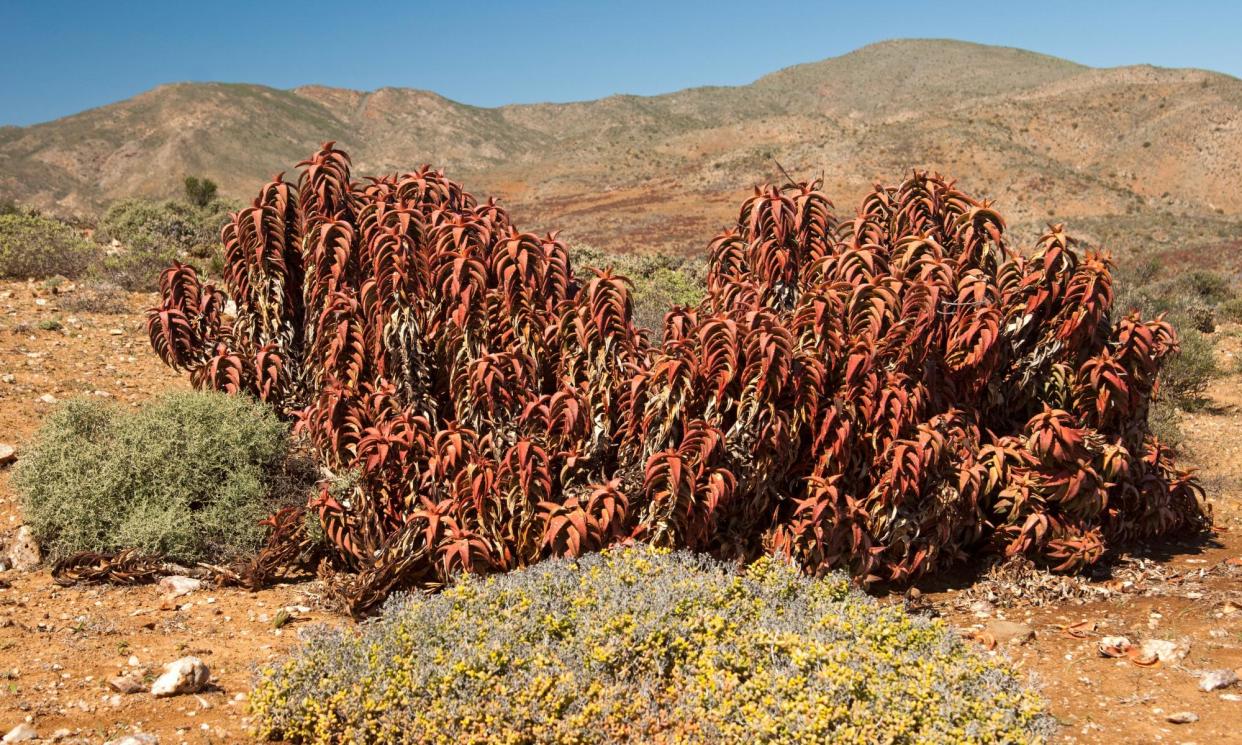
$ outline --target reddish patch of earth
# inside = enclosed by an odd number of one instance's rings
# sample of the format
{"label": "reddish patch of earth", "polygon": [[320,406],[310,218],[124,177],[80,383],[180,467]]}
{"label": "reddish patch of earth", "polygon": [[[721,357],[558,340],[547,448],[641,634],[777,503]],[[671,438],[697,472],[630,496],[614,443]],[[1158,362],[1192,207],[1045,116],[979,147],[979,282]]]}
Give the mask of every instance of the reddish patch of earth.
{"label": "reddish patch of earth", "polygon": [[[1117,588],[1106,598],[971,609],[969,584],[925,593],[919,602],[967,633],[1003,618],[1029,625],[1035,637],[1020,646],[999,645],[989,653],[1007,656],[1040,686],[1062,726],[1057,738],[1064,742],[1242,742],[1242,698],[1242,686],[1215,692],[1199,691],[1197,671],[1242,668],[1242,609],[1242,567],[1233,566],[1242,554],[1242,428],[1242,393],[1232,356],[1242,353],[1242,327],[1228,326],[1217,333],[1222,366],[1231,372],[1211,383],[1207,410],[1186,415],[1187,459],[1202,470],[1220,531],[1209,541],[1169,547],[1124,576],[1138,578],[1133,587]],[[316,607],[316,582],[291,583],[254,593],[228,588],[206,588],[181,598],[178,610],[162,610],[156,587],[57,587],[45,569],[28,573],[4,572],[0,590],[0,733],[28,719],[45,740],[62,728],[72,733],[64,742],[98,743],[134,729],[159,735],[161,743],[213,743],[247,741],[245,700],[255,667],[291,648],[299,628],[310,622],[351,623]],[[47,393],[62,401],[75,395],[102,395],[132,406],[161,391],[186,387],[185,377],[165,369],[148,347],[142,310],[156,302],[153,295],[130,294],[123,314],[69,312],[60,307],[67,297],[32,284],[0,283],[0,373],[13,376],[13,382],[0,382],[0,440],[22,447],[54,405],[40,400]],[[163,664],[186,655],[197,655],[211,667],[213,687],[202,694],[155,699],[147,693],[119,694],[108,689],[107,678],[129,670],[132,655],[152,678]],[[1104,635],[1189,642],[1189,653],[1180,663],[1144,667],[1127,660],[1101,657],[1096,646]],[[22,521],[7,469],[0,471],[0,530],[11,533]],[[281,608],[293,608],[294,622],[277,630],[273,621]],[[1172,725],[1169,714],[1193,711],[1198,721]],[[60,330],[40,330],[38,322],[56,318],[64,325]]]}

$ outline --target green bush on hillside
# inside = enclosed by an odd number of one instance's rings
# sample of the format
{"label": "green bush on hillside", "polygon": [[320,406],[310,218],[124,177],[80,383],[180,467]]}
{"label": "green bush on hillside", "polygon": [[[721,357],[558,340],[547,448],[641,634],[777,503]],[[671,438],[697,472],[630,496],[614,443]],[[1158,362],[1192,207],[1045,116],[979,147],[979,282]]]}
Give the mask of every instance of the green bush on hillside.
{"label": "green bush on hillside", "polygon": [[625,254],[612,254],[590,247],[579,246],[571,249],[571,259],[574,266],[588,266],[611,269],[631,280],[634,286],[631,296],[634,307],[634,322],[640,327],[655,332],[657,338],[662,331],[664,314],[675,305],[696,306],[703,298],[706,276],[706,264],[700,259],[640,252]]}
{"label": "green bush on hillside", "polygon": [[207,258],[218,249],[221,229],[228,219],[228,215],[237,205],[215,199],[202,207],[176,200],[156,201],[137,199],[126,199],[112,204],[101,219],[96,234],[97,239],[107,242],[115,239],[125,246],[158,243],[172,250],[200,258]]}
{"label": "green bush on hillside", "polygon": [[1181,435],[1177,423],[1176,409],[1193,410],[1202,405],[1204,390],[1218,371],[1210,335],[1215,331],[1217,318],[1229,318],[1236,295],[1228,278],[1215,272],[1198,270],[1170,276],[1157,261],[1148,261],[1124,267],[1117,274],[1117,303],[1118,308],[1139,310],[1145,318],[1163,314],[1178,331],[1181,351],[1166,362],[1160,374],[1160,394],[1149,418],[1157,435],[1168,444],[1175,446]]}
{"label": "green bush on hillside", "polygon": [[128,291],[153,291],[157,289],[161,268],[170,264],[175,260],[181,260],[186,257],[169,243],[146,237],[140,237],[127,244],[123,250],[105,256],[98,266],[98,279],[103,282],[116,285]]}
{"label": "green bush on hillside", "polygon": [[131,291],[152,290],[157,288],[160,270],[175,260],[204,260],[208,265],[219,252],[220,232],[235,204],[215,199],[210,200],[203,206],[172,200],[159,202],[139,199],[127,199],[113,204],[101,219],[96,234],[97,239],[106,242],[117,240],[121,245],[121,249],[105,258],[101,267],[102,277]]}
{"label": "green bush on hillside", "polygon": [[292,656],[261,670],[250,704],[258,736],[301,742],[604,743],[637,742],[731,743],[744,742],[1027,742],[1044,740],[1054,728],[1041,700],[1011,672],[964,645],[942,622],[908,615],[896,606],[883,606],[850,587],[843,574],[814,580],[771,558],[761,559],[743,572],[701,556],[638,547],[588,555],[578,560],[551,560],[507,575],[464,579],[439,595],[393,597],[381,617],[358,628],[313,630]]}
{"label": "green bush on hillside", "polygon": [[197,207],[207,207],[216,197],[218,185],[209,179],[192,176],[187,176],[184,180],[184,189],[187,201]]}
{"label": "green bush on hillside", "polygon": [[15,213],[0,215],[0,278],[11,279],[45,278],[60,275],[73,278],[82,274],[97,256],[98,250],[74,228],[54,219],[30,214]]}
{"label": "green bush on hillside", "polygon": [[94,400],[70,400],[51,415],[18,464],[13,483],[20,497],[24,516],[52,560],[83,550],[110,552],[133,547],[185,561],[224,561],[252,552],[263,538],[259,521],[289,499],[305,499],[297,490],[304,479],[290,459],[287,427],[265,406],[244,397],[215,393],[185,392],[167,395],[134,412]]}

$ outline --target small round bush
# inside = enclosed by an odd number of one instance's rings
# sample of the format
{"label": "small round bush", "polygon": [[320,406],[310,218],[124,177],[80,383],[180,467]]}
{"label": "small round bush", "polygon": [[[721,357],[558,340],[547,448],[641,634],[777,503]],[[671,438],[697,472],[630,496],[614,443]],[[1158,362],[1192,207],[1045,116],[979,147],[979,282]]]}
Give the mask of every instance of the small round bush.
{"label": "small round bush", "polygon": [[218,253],[221,229],[228,218],[229,211],[237,205],[213,198],[201,205],[172,200],[154,201],[139,199],[125,199],[112,204],[99,223],[95,238],[102,241],[118,240],[124,249],[105,258],[100,268],[101,277],[130,291],[149,291],[157,288],[160,271],[174,260],[210,259]]}
{"label": "small round bush", "polygon": [[175,251],[195,256],[206,257],[216,250],[220,240],[220,231],[228,217],[228,212],[236,205],[218,200],[210,200],[202,206],[173,200],[157,201],[138,199],[127,199],[113,203],[100,220],[96,236],[98,240],[109,241],[115,239],[126,245],[159,243]]}
{"label": "small round bush", "polygon": [[1028,742],[1045,740],[1054,726],[1042,700],[1007,670],[965,645],[940,622],[912,616],[851,589],[843,575],[814,580],[773,559],[762,559],[743,572],[699,556],[637,547],[539,564],[507,575],[465,579],[437,596],[394,596],[378,618],[355,629],[312,629],[290,657],[260,670],[250,704],[258,735],[306,743],[617,743]]}
{"label": "small round bush", "polygon": [[23,279],[34,278],[38,279],[61,275],[68,277],[77,277],[85,271],[97,255],[95,247],[72,227],[59,221],[41,216],[20,213],[0,215],[0,278]]}
{"label": "small round bush", "polygon": [[288,428],[264,405],[244,397],[217,393],[183,392],[165,396],[135,411],[89,399],[68,401],[49,418],[18,465],[14,480],[26,520],[52,560],[83,550],[111,552],[130,547],[184,561],[224,561],[247,554],[259,546],[263,530],[258,524],[290,493]]}

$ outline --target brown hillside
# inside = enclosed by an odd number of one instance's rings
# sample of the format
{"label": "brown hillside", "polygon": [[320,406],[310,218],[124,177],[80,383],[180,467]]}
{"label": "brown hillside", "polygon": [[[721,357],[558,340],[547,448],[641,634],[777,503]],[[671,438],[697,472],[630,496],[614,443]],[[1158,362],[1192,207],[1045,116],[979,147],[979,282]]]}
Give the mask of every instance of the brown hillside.
{"label": "brown hillside", "polygon": [[330,138],[343,143],[361,172],[404,171],[426,161],[443,166],[475,192],[500,195],[523,224],[562,229],[569,238],[609,249],[694,250],[731,215],[740,187],[779,176],[774,158],[797,177],[824,174],[828,191],[849,204],[878,179],[892,180],[914,167],[963,176],[967,190],[991,196],[1020,224],[1131,213],[1179,220],[1187,216],[1242,213],[1242,80],[1204,71],[1138,67],[1096,69],[1025,51],[948,41],[887,41],[824,61],[787,68],[745,86],[690,89],[656,97],[615,96],[591,102],[477,108],[424,91],[388,88],[368,93],[311,86],[288,91],[243,84],[191,83],[162,86],[131,99],[33,127],[0,129],[0,194],[62,213],[89,215],[119,196],[172,196],[186,174],[203,174],[219,182],[224,193],[239,197],[252,193],[256,184]]}

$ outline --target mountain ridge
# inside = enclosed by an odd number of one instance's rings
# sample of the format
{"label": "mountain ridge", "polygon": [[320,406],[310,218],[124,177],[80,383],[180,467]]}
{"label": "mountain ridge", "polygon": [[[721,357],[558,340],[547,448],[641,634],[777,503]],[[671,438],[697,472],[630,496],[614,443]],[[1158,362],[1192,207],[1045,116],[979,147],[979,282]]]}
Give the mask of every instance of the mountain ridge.
{"label": "mountain ridge", "polygon": [[840,56],[784,68],[740,86],[703,86],[652,96],[619,95],[571,103],[522,103],[488,108],[459,103],[430,91],[389,86],[366,92],[311,84],[286,90],[246,83],[169,83],[116,103],[37,125],[0,128],[0,194],[54,212],[90,216],[117,198],[174,196],[185,174],[204,175],[218,182],[226,195],[247,199],[273,173],[290,169],[324,140],[335,140],[353,155],[356,174],[399,172],[432,162],[480,194],[496,194],[527,224],[542,230],[564,228],[567,237],[614,250],[637,244],[656,250],[696,251],[731,215],[733,206],[752,183],[781,178],[776,162],[799,178],[822,174],[839,205],[850,205],[876,181],[894,182],[916,167],[956,176],[967,189],[998,200],[1019,222],[1156,211],[1184,214],[1242,213],[1242,177],[1232,165],[1242,161],[1242,80],[1207,71],[1146,66],[1095,68],[1025,50],[940,40],[893,40],[870,45]]}

